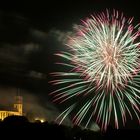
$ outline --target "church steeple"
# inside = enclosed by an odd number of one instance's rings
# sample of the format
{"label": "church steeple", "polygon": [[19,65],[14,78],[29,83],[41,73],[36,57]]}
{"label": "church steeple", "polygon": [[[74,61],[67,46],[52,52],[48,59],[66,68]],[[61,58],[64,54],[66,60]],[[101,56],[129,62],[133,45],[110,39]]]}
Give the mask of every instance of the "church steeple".
{"label": "church steeple", "polygon": [[18,110],[16,111],[18,111],[20,115],[23,115],[23,101],[21,100],[23,100],[21,95],[20,94],[20,90],[21,89],[17,88],[17,96],[16,94],[15,99],[14,108]]}

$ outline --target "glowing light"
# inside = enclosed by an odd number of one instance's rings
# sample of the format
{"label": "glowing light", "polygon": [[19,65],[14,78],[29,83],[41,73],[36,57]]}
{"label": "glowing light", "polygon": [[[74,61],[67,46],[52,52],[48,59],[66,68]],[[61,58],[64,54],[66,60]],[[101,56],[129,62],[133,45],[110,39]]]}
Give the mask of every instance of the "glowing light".
{"label": "glowing light", "polygon": [[35,121],[41,121],[39,122],[44,123],[45,121],[45,119],[41,118],[35,118]]}
{"label": "glowing light", "polygon": [[[139,89],[140,81],[139,79],[140,77],[139,73],[140,69],[140,37],[139,24],[135,26],[132,25],[133,18],[126,19],[123,15],[123,13],[121,14],[114,10],[112,15],[109,11],[97,15],[93,15],[89,18],[82,22],[83,24],[77,26],[75,30],[75,34],[69,40],[67,44],[69,48],[70,52],[63,52],[55,54],[65,59],[65,63],[59,63],[59,64],[70,68],[70,71],[63,71],[52,73],[55,76],[59,78],[51,82],[55,85],[62,85],[65,86],[51,93],[54,97],[54,101],[62,103],[66,101],[71,104],[66,109],[56,120],[60,120],[61,124],[67,115],[74,113],[73,120],[75,124],[79,125],[84,122],[86,122],[85,127],[87,127],[93,118],[100,125],[102,129],[106,130],[111,120],[114,120],[114,124],[116,128],[119,128],[119,123],[123,123],[124,126],[129,115],[132,120],[134,114],[140,123],[139,113],[140,115],[140,93]],[[73,105],[72,102],[68,102],[69,100],[73,100]]]}

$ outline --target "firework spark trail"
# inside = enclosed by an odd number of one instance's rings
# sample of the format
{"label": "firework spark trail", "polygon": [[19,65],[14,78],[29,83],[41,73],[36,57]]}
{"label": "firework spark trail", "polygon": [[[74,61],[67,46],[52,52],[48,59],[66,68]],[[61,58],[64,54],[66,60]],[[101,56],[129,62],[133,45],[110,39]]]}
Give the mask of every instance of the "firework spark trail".
{"label": "firework spark trail", "polygon": [[[127,114],[132,118],[134,113],[140,123],[139,113],[140,113],[139,105],[140,107],[140,90],[139,92],[140,77],[139,73],[140,69],[140,41],[138,41],[140,34],[139,25],[133,26],[132,24],[133,18],[126,19],[123,15],[114,10],[112,16],[107,9],[107,12],[96,15],[93,15],[85,21],[82,21],[82,25],[77,26],[76,31],[74,36],[70,37],[67,46],[71,49],[70,52],[62,52],[55,55],[59,56],[70,62],[58,63],[59,64],[70,68],[70,72],[56,72],[52,74],[61,79],[50,81],[55,85],[64,85],[64,87],[57,90],[51,93],[54,97],[54,101],[58,101],[62,102],[72,100],[77,104],[82,100],[81,108],[77,112],[73,118],[73,122],[78,125],[83,121],[87,120],[86,127],[87,127],[92,117],[96,119],[97,123],[101,123],[101,128],[106,130],[110,122],[114,117],[115,127],[119,129],[119,124],[122,120],[124,126],[126,122]],[[67,113],[68,114],[72,112],[71,106],[62,113],[65,118]],[[121,114],[121,119],[119,118],[119,114]],[[76,100],[72,99],[76,97]],[[89,119],[86,117],[89,116]]]}

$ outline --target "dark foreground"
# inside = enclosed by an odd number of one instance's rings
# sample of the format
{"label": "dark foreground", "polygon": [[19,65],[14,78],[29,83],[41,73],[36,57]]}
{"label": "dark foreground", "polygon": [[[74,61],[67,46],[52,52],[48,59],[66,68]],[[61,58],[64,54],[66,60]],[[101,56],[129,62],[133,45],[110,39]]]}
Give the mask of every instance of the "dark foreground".
{"label": "dark foreground", "polygon": [[139,138],[140,134],[140,129],[120,129],[118,130],[110,128],[105,132],[95,132],[90,130],[84,129],[79,128],[81,127],[76,126],[70,127],[53,123],[43,122],[45,123],[37,122],[31,123],[24,117],[11,116],[11,117],[6,118],[4,121],[0,122],[0,135],[1,139],[2,137],[10,139],[24,139],[22,140],[31,139],[36,139],[43,140],[41,139],[48,140],[90,140],[109,139],[121,139],[125,137],[127,140],[127,138],[131,138],[133,140],[133,138]]}

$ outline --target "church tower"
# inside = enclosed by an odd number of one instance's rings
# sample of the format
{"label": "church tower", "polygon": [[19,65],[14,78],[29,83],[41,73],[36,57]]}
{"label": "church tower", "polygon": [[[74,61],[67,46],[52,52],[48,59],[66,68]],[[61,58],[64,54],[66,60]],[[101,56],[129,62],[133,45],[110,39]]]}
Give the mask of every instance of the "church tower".
{"label": "church tower", "polygon": [[19,95],[19,89],[17,89],[17,94],[15,98],[14,108],[18,111],[20,115],[23,115],[23,101],[22,102],[23,98],[22,100],[22,96]]}

